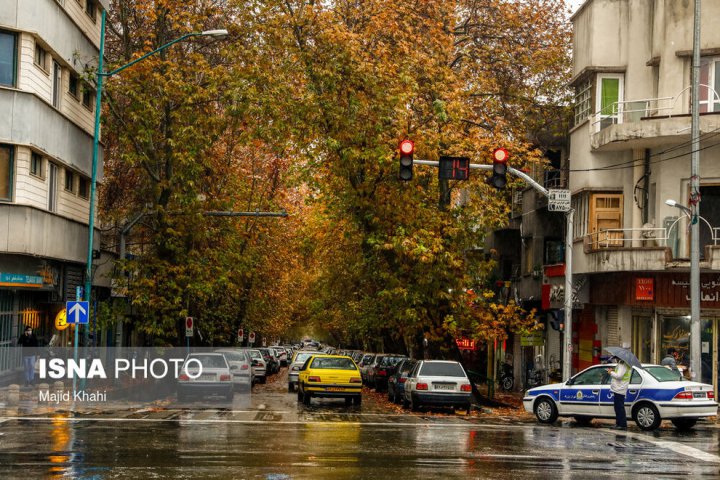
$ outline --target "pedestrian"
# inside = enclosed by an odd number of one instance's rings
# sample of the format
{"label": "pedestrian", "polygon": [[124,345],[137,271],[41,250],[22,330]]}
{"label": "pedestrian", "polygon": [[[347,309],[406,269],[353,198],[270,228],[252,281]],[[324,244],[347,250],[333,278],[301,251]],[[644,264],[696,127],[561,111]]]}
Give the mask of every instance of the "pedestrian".
{"label": "pedestrian", "polygon": [[26,326],[23,334],[18,340],[17,345],[23,347],[23,361],[25,386],[28,386],[34,383],[35,363],[35,356],[36,352],[35,350],[38,346],[38,341],[32,330],[32,326]]}
{"label": "pedestrian", "polygon": [[661,365],[665,366],[669,368],[680,375],[680,370],[678,369],[677,362],[675,356],[677,351],[673,348],[668,348],[665,357],[661,360]]}
{"label": "pedestrian", "polygon": [[627,421],[625,407],[625,400],[632,372],[632,368],[627,363],[616,357],[617,363],[615,369],[609,369],[607,370],[612,378],[610,388],[613,393],[614,399],[614,407],[616,418],[616,425],[610,428],[617,430],[627,430]]}

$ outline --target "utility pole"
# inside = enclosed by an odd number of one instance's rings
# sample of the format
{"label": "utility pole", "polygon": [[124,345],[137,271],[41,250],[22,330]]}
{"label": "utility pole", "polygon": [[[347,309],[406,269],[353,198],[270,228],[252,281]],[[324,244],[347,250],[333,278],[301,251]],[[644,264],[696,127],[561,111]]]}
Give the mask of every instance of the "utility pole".
{"label": "utility pole", "polygon": [[699,242],[699,207],[700,199],[699,190],[700,186],[699,177],[700,144],[699,101],[700,45],[700,20],[701,0],[695,0],[694,13],[693,46],[691,117],[691,146],[690,207],[692,211],[691,220],[691,255],[690,274],[691,308],[690,348],[691,360],[690,364],[691,374],[695,381],[701,381],[702,374],[701,355],[700,294],[700,281],[699,258],[700,247]]}

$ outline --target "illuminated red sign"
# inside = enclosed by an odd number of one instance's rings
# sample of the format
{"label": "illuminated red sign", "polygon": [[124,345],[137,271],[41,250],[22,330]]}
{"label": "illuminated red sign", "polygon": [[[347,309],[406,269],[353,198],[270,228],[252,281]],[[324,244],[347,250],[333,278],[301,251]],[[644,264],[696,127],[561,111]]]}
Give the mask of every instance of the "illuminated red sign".
{"label": "illuminated red sign", "polygon": [[466,338],[459,338],[461,339],[456,339],[456,343],[459,349],[464,350],[476,350],[477,346],[475,340],[470,339]]}

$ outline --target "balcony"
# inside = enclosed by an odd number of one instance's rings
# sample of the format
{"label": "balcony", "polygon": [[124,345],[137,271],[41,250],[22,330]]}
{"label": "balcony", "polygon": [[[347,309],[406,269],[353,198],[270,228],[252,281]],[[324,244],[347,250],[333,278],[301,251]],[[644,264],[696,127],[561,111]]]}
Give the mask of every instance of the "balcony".
{"label": "balcony", "polygon": [[[667,271],[689,269],[689,259],[680,257],[679,218],[674,221],[663,227],[626,228],[620,229],[605,229],[582,237],[582,255],[573,271],[579,273],[622,272],[627,271]],[[700,262],[701,269],[720,269],[720,228],[711,226],[706,219],[700,217],[704,227],[709,228],[709,237],[704,247],[704,260]]]}
{"label": "balcony", "polygon": [[[613,103],[603,111],[597,112],[591,116],[590,143],[594,151],[615,151],[619,150],[653,148],[664,144],[690,141],[690,124],[691,120],[688,103],[689,86],[676,96],[633,100]],[[701,85],[700,126],[701,134],[718,130],[720,126],[720,95],[708,85]],[[708,102],[708,98],[714,99]]]}

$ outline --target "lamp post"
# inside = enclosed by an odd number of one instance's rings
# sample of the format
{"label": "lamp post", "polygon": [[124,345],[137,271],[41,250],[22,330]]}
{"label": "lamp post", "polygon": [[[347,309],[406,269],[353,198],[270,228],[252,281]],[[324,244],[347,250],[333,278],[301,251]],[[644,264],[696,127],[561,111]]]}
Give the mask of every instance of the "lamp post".
{"label": "lamp post", "polygon": [[691,321],[690,328],[690,363],[691,375],[695,376],[695,381],[701,381],[702,374],[701,355],[700,291],[699,249],[698,228],[699,220],[695,210],[683,205],[672,199],[669,199],[664,202],[669,206],[677,208],[684,212],[688,217],[691,223],[691,252],[690,275],[690,293],[691,313],[690,317]]}
{"label": "lamp post", "polygon": [[[98,64],[96,79],[95,121],[94,126],[89,207],[88,235],[87,258],[83,298],[89,300],[91,295],[93,248],[95,204],[97,176],[101,107],[103,79],[114,75],[139,62],[181,41],[198,36],[208,36],[216,38],[225,38],[228,34],[227,30],[221,29],[189,33],[169,42],[150,52],[120,67],[108,72],[103,72],[103,64],[105,37],[106,9],[102,9],[101,18],[101,31]],[[74,355],[76,362],[78,358],[78,332],[75,331]],[[86,326],[84,338],[88,338],[89,332]],[[75,390],[75,380],[72,388]]]}

